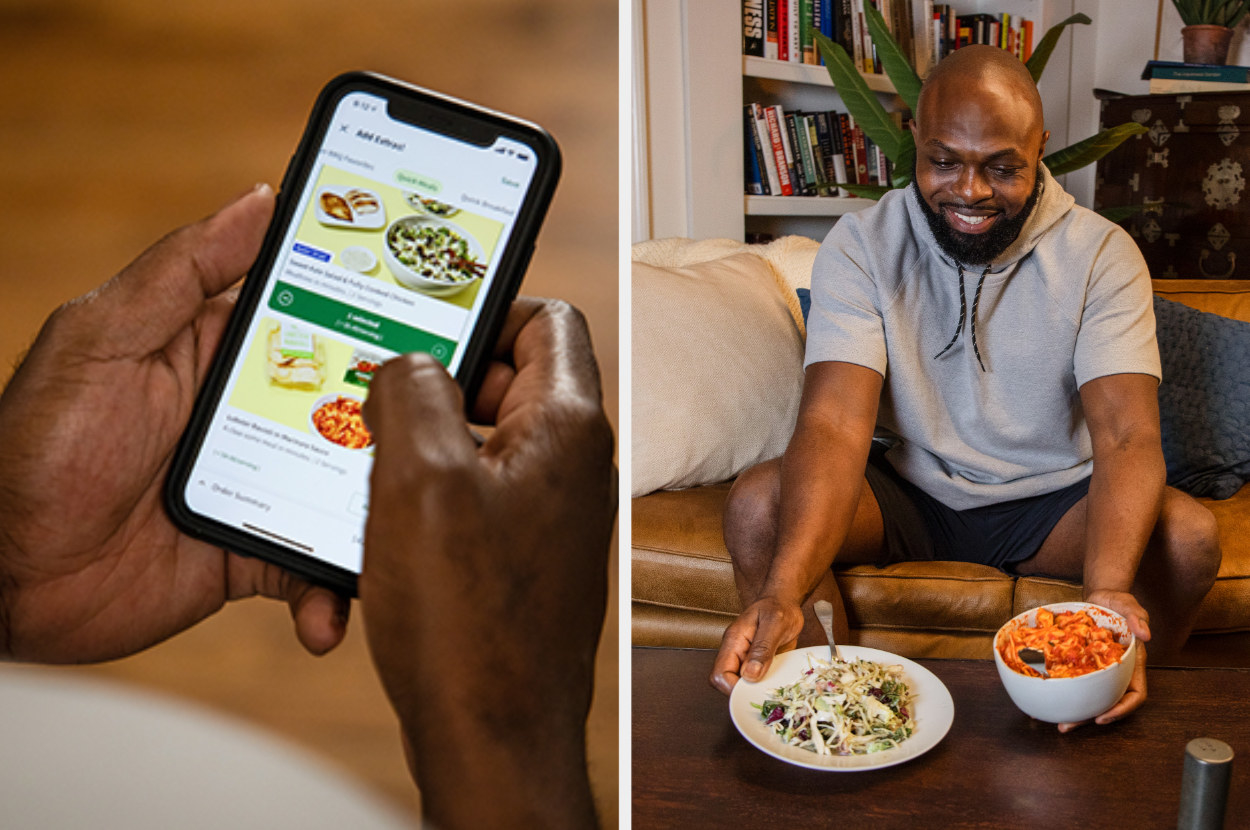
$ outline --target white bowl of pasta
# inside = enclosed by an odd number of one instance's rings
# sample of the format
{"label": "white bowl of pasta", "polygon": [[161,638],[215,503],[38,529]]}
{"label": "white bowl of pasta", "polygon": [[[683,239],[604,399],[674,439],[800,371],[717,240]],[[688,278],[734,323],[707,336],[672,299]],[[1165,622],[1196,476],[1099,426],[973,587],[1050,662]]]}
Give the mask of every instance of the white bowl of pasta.
{"label": "white bowl of pasta", "polygon": [[[1012,701],[1026,714],[1039,720],[1055,723],[1073,723],[1088,720],[1110,709],[1125,694],[1137,660],[1137,644],[1125,618],[1112,610],[1086,602],[1067,602],[1047,605],[1019,614],[1000,628],[994,639],[994,659],[1001,680]],[[1025,664],[1018,655],[1019,648],[1033,648],[1044,653],[1047,676],[1042,676]]]}

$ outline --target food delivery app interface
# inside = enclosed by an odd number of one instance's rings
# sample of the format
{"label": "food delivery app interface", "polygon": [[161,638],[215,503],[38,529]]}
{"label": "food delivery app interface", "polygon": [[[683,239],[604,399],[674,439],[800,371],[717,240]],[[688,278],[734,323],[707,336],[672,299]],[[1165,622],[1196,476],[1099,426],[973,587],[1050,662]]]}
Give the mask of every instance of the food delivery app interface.
{"label": "food delivery app interface", "polygon": [[187,485],[186,501],[193,511],[358,573],[373,445],[360,412],[375,368],[397,353],[428,352],[455,373],[538,162],[533,148],[505,136],[481,147],[392,119],[383,98],[356,91],[340,100],[269,275],[259,304]]}

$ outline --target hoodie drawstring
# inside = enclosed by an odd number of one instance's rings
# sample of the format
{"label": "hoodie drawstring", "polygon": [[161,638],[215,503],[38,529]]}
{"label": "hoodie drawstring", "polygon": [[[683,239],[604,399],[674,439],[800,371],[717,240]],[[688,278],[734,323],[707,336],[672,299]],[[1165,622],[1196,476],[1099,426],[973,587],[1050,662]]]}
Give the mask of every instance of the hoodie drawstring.
{"label": "hoodie drawstring", "polygon": [[[984,281],[991,268],[987,265],[980,276],[974,294],[974,299],[972,311],[971,336],[974,354],[982,372],[986,371],[985,367],[980,355],[976,329],[977,314]],[[966,298],[964,286],[964,269],[962,265],[957,263],[959,276],[959,288],[960,314],[955,333],[950,341],[934,358],[935,361],[953,347],[963,330],[966,318]]]}

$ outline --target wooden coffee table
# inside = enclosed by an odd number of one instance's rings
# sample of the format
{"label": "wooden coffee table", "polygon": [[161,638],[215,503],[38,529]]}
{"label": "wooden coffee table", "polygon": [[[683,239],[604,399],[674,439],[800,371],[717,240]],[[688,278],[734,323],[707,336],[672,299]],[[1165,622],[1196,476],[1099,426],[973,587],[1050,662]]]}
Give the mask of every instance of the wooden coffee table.
{"label": "wooden coffee table", "polygon": [[1017,710],[1003,689],[991,660],[916,660],[940,678],[955,700],[955,720],[945,739],[925,755],[902,765],[866,772],[819,772],[792,766],[760,752],[739,735],[729,718],[727,698],[707,684],[714,651],[635,648],[632,655],[632,825],[639,828],[729,828],[836,826],[882,828],[1176,828],[1185,744],[1195,737],[1215,737],[1230,744],[1236,754],[1226,814],[1226,827],[1250,826],[1250,669],[1148,669],[1149,701],[1124,721],[1103,727],[1089,725],[1062,736],[1053,725],[1032,720]]}

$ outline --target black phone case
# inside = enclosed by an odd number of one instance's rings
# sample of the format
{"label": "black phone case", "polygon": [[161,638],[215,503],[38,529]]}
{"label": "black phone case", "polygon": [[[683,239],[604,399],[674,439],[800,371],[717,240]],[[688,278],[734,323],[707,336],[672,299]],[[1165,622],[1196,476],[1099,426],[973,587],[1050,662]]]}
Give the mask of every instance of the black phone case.
{"label": "black phone case", "polygon": [[289,163],[278,192],[275,211],[258,257],[249,271],[224,336],[174,457],[165,490],[166,509],[175,525],[188,534],[234,552],[272,562],[305,579],[349,596],[356,596],[357,574],[260,536],[237,529],[191,510],[184,497],[193,464],[203,445],[213,412],[217,409],[232,367],[239,358],[246,332],[262,296],[266,273],[270,272],[311,171],[338,101],[350,92],[365,91],[386,97],[392,117],[468,141],[493,141],[496,136],[514,137],[534,147],[539,155],[535,176],[517,213],[517,222],[499,259],[499,265],[477,323],[466,345],[456,378],[465,393],[466,411],[471,407],[499,333],[531,257],[536,236],[546,214],[560,174],[561,158],[557,144],[545,130],[531,123],[373,73],[349,72],[332,79],[318,95],[303,135]]}

